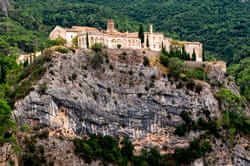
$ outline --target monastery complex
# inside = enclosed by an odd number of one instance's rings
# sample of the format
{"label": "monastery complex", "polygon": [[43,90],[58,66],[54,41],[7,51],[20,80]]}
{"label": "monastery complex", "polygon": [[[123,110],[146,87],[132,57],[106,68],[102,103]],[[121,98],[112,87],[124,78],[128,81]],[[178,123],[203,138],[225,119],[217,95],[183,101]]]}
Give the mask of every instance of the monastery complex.
{"label": "monastery complex", "polygon": [[[203,53],[202,43],[198,42],[194,42],[178,41],[178,42],[170,38],[165,37],[163,33],[153,31],[153,25],[150,25],[149,32],[144,32],[144,43],[141,43],[138,32],[120,32],[115,28],[115,24],[113,20],[109,19],[107,22],[107,30],[100,30],[96,28],[91,27],[79,26],[74,26],[71,28],[63,28],[57,25],[50,34],[50,39],[54,40],[60,37],[66,40],[67,46],[71,47],[73,44],[73,38],[77,38],[78,48],[86,49],[88,45],[90,46],[96,43],[102,43],[105,47],[113,49],[120,47],[120,48],[133,49],[149,49],[153,51],[160,51],[164,46],[169,53],[171,46],[178,45],[185,48],[186,51],[191,57],[194,51],[196,55],[196,61],[202,62],[202,51]],[[87,45],[87,41],[88,39],[88,43]]]}

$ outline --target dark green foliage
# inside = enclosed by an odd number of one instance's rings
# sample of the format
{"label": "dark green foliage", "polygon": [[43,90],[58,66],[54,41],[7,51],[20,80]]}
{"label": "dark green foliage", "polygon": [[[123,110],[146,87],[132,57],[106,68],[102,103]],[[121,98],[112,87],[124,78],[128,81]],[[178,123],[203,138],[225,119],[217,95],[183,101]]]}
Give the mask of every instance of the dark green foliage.
{"label": "dark green foliage", "polygon": [[54,50],[63,54],[66,54],[70,51],[66,48],[60,47],[58,47]]}
{"label": "dark green foliage", "polygon": [[176,135],[181,136],[185,136],[186,133],[190,131],[189,130],[187,126],[185,125],[187,124],[184,124],[177,126],[175,132]]}
{"label": "dark green foliage", "polygon": [[172,57],[167,60],[169,60],[168,65],[168,67],[170,71],[171,76],[173,76],[177,78],[181,75],[180,74],[184,71],[184,65],[183,61],[178,58],[174,57]]}
{"label": "dark green foliage", "polygon": [[141,38],[141,43],[144,43],[144,29],[142,24],[141,23],[139,30],[139,35],[138,33],[140,40]]}
{"label": "dark green foliage", "polygon": [[85,139],[74,139],[75,151],[75,153],[81,157],[88,163],[89,163],[93,160],[100,159],[105,163],[105,162],[118,163],[121,158],[122,158],[120,149],[119,149],[118,145],[118,141],[112,137],[108,136],[104,136],[104,137],[92,135],[89,139],[83,140]]}
{"label": "dark green foliage", "polygon": [[202,68],[186,68],[184,74],[185,72],[186,77],[190,78],[195,79],[201,80],[208,81],[208,79],[207,72],[206,74]]}
{"label": "dark green foliage", "polygon": [[117,47],[119,49],[121,49],[122,45],[120,44],[118,44]]}
{"label": "dark green foliage", "polygon": [[150,47],[149,43],[149,39],[147,35],[147,38],[146,45],[148,49]]}
{"label": "dark green foliage", "polygon": [[[228,72],[229,74],[233,76],[237,84],[240,88],[241,94],[245,96],[249,103],[250,101],[250,59],[249,57],[240,61],[239,64],[235,64],[229,67]],[[242,57],[246,56],[249,56],[250,54],[250,48],[249,51],[245,53],[246,54]],[[240,58],[240,54],[239,57],[235,57],[238,58]]]}
{"label": "dark green foliage", "polygon": [[175,134],[179,136],[184,136],[189,132],[192,130],[195,131],[200,130],[207,131],[207,133],[216,136],[214,137],[219,137],[219,128],[216,123],[216,121],[211,120],[205,121],[204,119],[200,118],[197,122],[192,120],[189,115],[188,113],[183,111],[180,116],[181,116],[185,123],[180,125],[176,127]]}
{"label": "dark green foliage", "polygon": [[212,148],[208,141],[203,141],[203,142],[199,139],[197,139],[191,142],[189,147],[185,149],[176,149],[176,150],[174,155],[178,164],[189,164],[194,161],[194,160],[203,156],[207,153],[212,151]]}
{"label": "dark green foliage", "polygon": [[46,129],[42,131],[38,134],[38,137],[41,139],[48,139],[49,135],[49,131]]}
{"label": "dark green foliage", "polygon": [[39,92],[41,95],[46,93],[48,86],[47,88],[47,84],[43,84],[39,85]]}
{"label": "dark green foliage", "polygon": [[78,74],[74,73],[72,75],[72,80],[76,80],[77,79],[77,75]]}
{"label": "dark green foliage", "polygon": [[240,111],[244,109],[246,103],[245,102],[244,98],[233,93],[232,92],[231,90],[223,88],[222,87],[218,93],[217,91],[216,97],[219,101],[220,103],[220,107],[221,105],[222,109],[227,110],[236,111]]}
{"label": "dark green foliage", "polygon": [[8,71],[15,69],[19,68],[18,67],[16,63],[16,59],[15,57],[11,57],[3,55],[0,54],[0,83],[5,83],[6,81],[6,79]]}
{"label": "dark green foliage", "polygon": [[44,147],[42,145],[36,146],[36,140],[33,138],[29,138],[31,139],[26,139],[23,146],[23,151],[21,155],[20,156],[20,166],[47,166],[47,160],[46,160]]}
{"label": "dark green foliage", "polygon": [[15,143],[15,138],[11,135],[15,133],[16,124],[15,123],[12,119],[11,116],[11,109],[10,107],[5,100],[1,99],[0,100],[0,133],[0,146],[4,143],[8,142],[11,143]]}
{"label": "dark green foliage", "polygon": [[95,68],[95,69],[100,67],[103,63],[104,62],[103,55],[100,53],[96,53],[92,58],[90,62],[93,68]]}
{"label": "dark green foliage", "polygon": [[149,58],[145,56],[143,58],[143,65],[145,66],[149,66],[150,64]]}
{"label": "dark green foliage", "polygon": [[91,49],[95,51],[97,53],[98,52],[102,52],[102,50],[104,47],[102,43],[96,43],[92,45]]}
{"label": "dark green foliage", "polygon": [[89,36],[87,32],[86,37],[86,43],[88,49],[89,47]]}
{"label": "dark green foliage", "polygon": [[190,56],[185,50],[184,46],[183,45],[182,49],[176,48],[171,47],[169,52],[167,52],[165,47],[162,47],[162,51],[161,49],[162,55],[160,56],[173,57],[180,58],[178,59],[189,61],[190,59],[191,61]]}
{"label": "dark green foliage", "polygon": [[166,67],[167,67],[169,62],[169,58],[163,54],[160,56],[160,63]]}
{"label": "dark green foliage", "polygon": [[47,71],[47,67],[44,64],[51,61],[51,56],[43,55],[37,58],[36,58],[34,62],[26,67],[24,69],[17,77],[14,82],[14,90],[9,92],[8,96],[7,97],[10,103],[10,104],[14,104],[15,101],[24,97],[33,89],[32,86],[38,82],[46,71]]}
{"label": "dark green foliage", "polygon": [[[109,136],[100,136],[92,135],[88,138],[82,139],[75,138],[73,141],[75,148],[75,153],[79,156],[85,160],[85,162],[90,163],[95,160],[101,160],[105,166],[105,164],[111,163],[122,166],[126,166],[130,165],[135,166],[163,166],[183,164],[189,164],[195,159],[202,157],[206,153],[211,151],[211,146],[207,141],[203,141],[198,139],[192,142],[188,148],[184,149],[179,149],[173,154],[165,155],[161,155],[157,149],[153,148],[149,150],[143,149],[138,157],[138,155],[133,155],[134,147],[131,142],[127,139],[123,139],[119,147],[119,141]],[[180,161],[181,155],[188,153],[188,156],[184,157]]]}
{"label": "dark green foliage", "polygon": [[195,50],[193,50],[192,57],[192,61],[196,61],[196,55]]}
{"label": "dark green foliage", "polygon": [[235,129],[237,134],[238,133],[240,132],[249,135],[250,135],[250,117],[248,117],[234,111],[225,111],[223,115],[223,128],[228,129],[226,130]]}

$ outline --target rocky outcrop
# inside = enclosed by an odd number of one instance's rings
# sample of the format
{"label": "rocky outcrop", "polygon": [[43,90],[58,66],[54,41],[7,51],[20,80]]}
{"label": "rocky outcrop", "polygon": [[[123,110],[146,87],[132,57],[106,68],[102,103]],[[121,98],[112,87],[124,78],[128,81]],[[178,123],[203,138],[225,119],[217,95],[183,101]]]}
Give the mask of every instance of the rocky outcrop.
{"label": "rocky outcrop", "polygon": [[[218,102],[214,97],[209,86],[204,86],[202,91],[199,93],[189,90],[184,87],[179,89],[176,87],[178,82],[167,77],[163,77],[157,69],[143,66],[140,59],[136,62],[125,60],[127,63],[111,59],[116,57],[110,57],[109,64],[99,66],[98,68],[92,68],[89,59],[92,58],[83,54],[77,55],[60,56],[56,58],[48,71],[39,84],[46,84],[48,88],[45,94],[39,94],[39,85],[23,100],[16,103],[14,113],[21,123],[27,124],[34,120],[45,126],[56,128],[60,127],[70,129],[72,129],[74,134],[79,135],[94,133],[97,134],[118,136],[121,135],[136,139],[145,137],[148,134],[156,132],[169,126],[176,126],[182,123],[180,116],[181,111],[190,112],[194,119],[196,119],[201,116],[205,116],[204,112],[209,111],[212,117],[216,117],[219,113]],[[58,116],[63,110],[68,118],[59,120]]]}
{"label": "rocky outcrop", "polygon": [[3,13],[4,11],[5,16],[8,16],[9,2],[8,0],[0,0],[0,9]]}
{"label": "rocky outcrop", "polygon": [[[103,60],[103,64],[96,62],[93,53],[89,52],[80,52],[76,55],[62,55],[58,56],[48,65],[48,69],[46,73],[31,93],[22,100],[16,102],[13,113],[19,124],[25,124],[31,126],[38,126],[46,127],[58,134],[68,137],[81,136],[89,134],[96,134],[128,137],[136,144],[138,149],[142,146],[146,146],[151,147],[157,145],[163,147],[163,144],[169,148],[172,153],[176,147],[184,147],[188,146],[188,142],[199,135],[199,133],[194,133],[184,138],[177,137],[174,133],[175,126],[184,123],[180,115],[183,111],[190,113],[193,120],[197,120],[199,117],[210,118],[214,119],[220,116],[219,105],[213,93],[213,89],[208,83],[202,83],[201,91],[189,90],[183,82],[166,76],[155,67],[147,67],[143,65],[143,53],[139,51],[123,50],[105,50]],[[43,88],[46,83],[46,90],[41,91],[41,84]],[[219,155],[218,150],[215,155]],[[245,156],[237,155],[241,158]]]}

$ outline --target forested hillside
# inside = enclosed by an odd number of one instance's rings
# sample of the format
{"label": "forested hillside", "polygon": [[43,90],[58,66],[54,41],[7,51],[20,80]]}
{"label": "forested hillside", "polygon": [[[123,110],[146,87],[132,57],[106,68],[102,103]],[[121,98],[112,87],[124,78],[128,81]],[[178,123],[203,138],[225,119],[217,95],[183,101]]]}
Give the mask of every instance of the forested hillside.
{"label": "forested hillside", "polygon": [[[39,28],[39,26],[44,25],[50,29],[57,24],[62,26],[81,25],[86,25],[100,27],[104,28],[106,19],[110,17],[114,18],[118,24],[118,29],[136,31],[136,22],[147,24],[152,23],[155,25],[155,30],[164,32],[168,36],[183,40],[201,41],[204,45],[206,51],[206,55],[212,56],[232,62],[234,56],[239,54],[246,49],[249,49],[250,41],[249,37],[250,29],[250,14],[249,10],[250,6],[250,1],[230,0],[206,0],[202,1],[196,0],[158,0],[154,1],[146,0],[141,1],[131,0],[103,0],[99,1],[93,0],[61,0],[55,1],[47,0],[43,1],[27,0],[16,0],[17,12],[22,12],[21,16],[14,19],[21,21],[28,17],[30,21],[28,28]],[[23,18],[19,17],[26,16]]]}

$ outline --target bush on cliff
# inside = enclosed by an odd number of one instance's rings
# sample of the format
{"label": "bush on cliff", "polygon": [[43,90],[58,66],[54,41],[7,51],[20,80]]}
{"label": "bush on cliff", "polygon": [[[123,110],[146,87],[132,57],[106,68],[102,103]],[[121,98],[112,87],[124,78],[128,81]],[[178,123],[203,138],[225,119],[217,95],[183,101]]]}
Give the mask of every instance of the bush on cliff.
{"label": "bush on cliff", "polygon": [[209,143],[200,139],[198,139],[190,143],[190,147],[182,149],[178,149],[174,154],[162,155],[154,148],[148,150],[144,149],[142,150],[140,155],[133,155],[134,148],[133,144],[129,140],[125,139],[120,142],[116,139],[112,137],[108,136],[100,136],[92,135],[88,138],[82,139],[75,138],[73,141],[75,148],[75,152],[77,155],[85,160],[85,162],[90,163],[95,160],[101,160],[105,166],[105,164],[112,163],[116,165],[125,166],[129,165],[134,166],[161,166],[172,165],[189,164],[196,159],[202,157],[206,153],[211,151],[211,147]]}
{"label": "bush on cliff", "polygon": [[46,55],[42,55],[42,56],[36,58],[34,62],[26,67],[25,67],[21,73],[19,73],[13,84],[14,85],[10,85],[13,87],[9,93],[8,94],[7,98],[12,107],[16,100],[20,99],[26,96],[33,88],[32,86],[36,84],[42,77],[47,70],[46,63],[51,61],[51,56]]}
{"label": "bush on cliff", "polygon": [[58,47],[54,50],[56,51],[63,54],[66,54],[70,51],[66,48],[62,47]]}
{"label": "bush on cliff", "polygon": [[15,133],[16,126],[15,122],[12,120],[11,115],[11,109],[10,107],[5,100],[1,99],[0,100],[0,133],[0,148],[2,144],[7,142],[11,143],[15,143],[15,138],[13,137],[14,131]]}
{"label": "bush on cliff", "polygon": [[101,43],[96,43],[92,45],[91,49],[96,52],[102,52],[102,50],[104,47],[105,46]]}
{"label": "bush on cliff", "polygon": [[184,70],[184,65],[183,61],[178,58],[174,57],[173,58],[169,58],[168,61],[168,67],[170,71],[170,75],[178,78],[180,75]]}
{"label": "bush on cliff", "polygon": [[223,107],[220,109],[235,111],[242,111],[246,102],[244,98],[233,93],[230,89],[222,88],[218,91],[220,92],[217,92],[216,97],[219,101],[220,102],[220,106]]}

